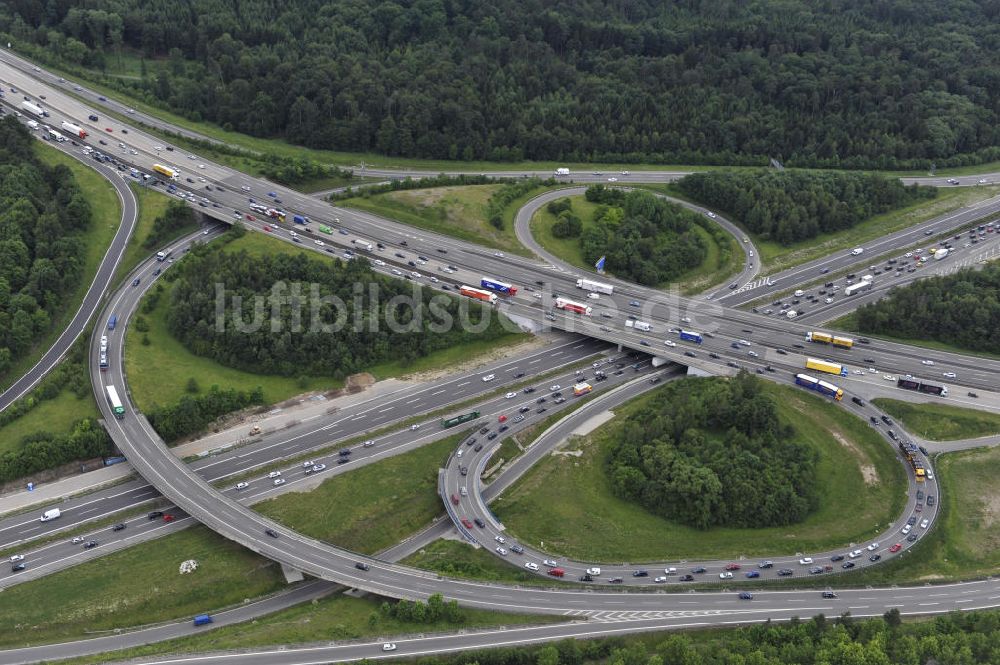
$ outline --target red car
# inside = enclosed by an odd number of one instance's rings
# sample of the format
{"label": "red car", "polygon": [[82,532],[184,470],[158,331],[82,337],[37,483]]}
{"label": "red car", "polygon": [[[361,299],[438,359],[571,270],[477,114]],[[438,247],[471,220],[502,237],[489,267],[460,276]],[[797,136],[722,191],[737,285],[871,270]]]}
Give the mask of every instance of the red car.
{"label": "red car", "polygon": [[740,564],[732,563],[730,563],[725,567],[725,570],[730,571],[734,571],[742,569]]}
{"label": "red car", "polygon": [[895,553],[901,550],[902,546],[901,543],[896,543],[889,548],[889,552],[891,553]]}
{"label": "red car", "polygon": [[498,419],[498,421],[499,423],[503,423],[507,421],[507,416],[505,415],[500,415]]}
{"label": "red car", "polygon": [[166,522],[171,522],[175,520],[175,516],[171,514],[165,514],[163,517],[163,521]]}
{"label": "red car", "polygon": [[104,131],[111,133],[113,132],[112,128],[106,128],[106,130]]}
{"label": "red car", "polygon": [[271,232],[272,230],[272,228],[270,226],[266,225],[262,227],[265,232]]}
{"label": "red car", "polygon": [[461,521],[463,525],[464,526],[470,530],[473,526],[472,522],[467,518],[462,518]]}
{"label": "red car", "polygon": [[452,494],[451,496],[451,500],[453,504],[457,506],[460,502],[459,498],[456,494]]}
{"label": "red car", "polygon": [[248,214],[244,217],[249,221],[255,221],[255,217],[249,214]]}

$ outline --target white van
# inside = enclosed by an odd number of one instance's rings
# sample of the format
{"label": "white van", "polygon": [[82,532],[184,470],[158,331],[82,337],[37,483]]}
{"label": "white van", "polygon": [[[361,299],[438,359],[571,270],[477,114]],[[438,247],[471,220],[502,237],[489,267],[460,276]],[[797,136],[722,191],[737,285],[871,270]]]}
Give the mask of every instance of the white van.
{"label": "white van", "polygon": [[862,247],[857,247],[851,251],[852,256],[857,256],[862,254],[864,250]]}
{"label": "white van", "polygon": [[804,293],[804,291],[800,289],[794,292],[794,296],[797,297],[801,297]]}
{"label": "white van", "polygon": [[489,374],[487,375],[482,377],[482,382],[487,382],[491,381],[495,379],[495,375],[493,374]]}

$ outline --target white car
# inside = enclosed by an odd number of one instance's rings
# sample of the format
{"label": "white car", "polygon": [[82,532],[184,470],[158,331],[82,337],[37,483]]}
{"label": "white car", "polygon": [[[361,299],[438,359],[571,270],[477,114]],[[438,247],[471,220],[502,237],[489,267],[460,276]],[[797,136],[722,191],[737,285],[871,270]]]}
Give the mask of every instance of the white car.
{"label": "white car", "polygon": [[193,160],[197,158],[192,154],[189,154],[187,158]]}
{"label": "white car", "polygon": [[713,212],[709,211],[705,213],[707,214],[707,216],[712,219],[714,219],[718,216]]}
{"label": "white car", "polygon": [[591,293],[586,296],[590,299],[594,300],[598,300],[600,299],[600,295],[596,293]]}
{"label": "white car", "polygon": [[249,487],[249,483],[245,482],[239,482],[235,487],[235,489],[240,490]]}
{"label": "white car", "polygon": [[491,381],[495,379],[495,375],[493,374],[489,374],[487,375],[482,377],[482,382],[487,382]]}
{"label": "white car", "polygon": [[505,399],[511,399],[517,397],[517,393],[513,392],[509,392],[505,394]]}
{"label": "white car", "polygon": [[276,478],[282,476],[281,471],[272,471],[268,473],[268,478]]}
{"label": "white car", "polygon": [[849,558],[857,558],[861,556],[862,554],[862,550],[858,549],[855,550],[849,553]]}
{"label": "white car", "polygon": [[877,373],[877,369],[874,367],[869,367],[868,370],[869,373]]}
{"label": "white car", "polygon": [[402,272],[397,269],[393,268],[391,272],[393,273],[391,274],[398,276],[402,276]]}
{"label": "white car", "polygon": [[748,352],[748,355],[751,357],[759,357],[759,354],[756,352],[752,350]]}
{"label": "white car", "polygon": [[374,265],[379,266],[385,266],[385,262],[379,259],[375,259],[372,261]]}
{"label": "white car", "polygon": [[912,528],[912,526],[908,524],[906,524],[900,532],[904,535],[908,535]]}
{"label": "white car", "polygon": [[382,651],[385,652],[389,652],[394,651],[397,649],[397,645],[393,643],[384,643],[382,646]]}
{"label": "white car", "polygon": [[664,344],[669,347],[676,347],[677,345],[676,343],[670,340],[666,340],[665,339]]}
{"label": "white car", "polygon": [[165,148],[161,145],[157,145],[153,147],[155,151],[161,151]]}
{"label": "white car", "polygon": [[920,528],[925,529],[929,526],[929,519],[925,518],[920,522]]}
{"label": "white car", "polygon": [[609,177],[607,180],[612,183],[616,182],[619,180],[615,177]]}
{"label": "white car", "polygon": [[808,557],[804,557],[799,560],[799,564],[802,565],[810,565],[814,562],[812,558]]}
{"label": "white car", "polygon": [[498,251],[494,253],[495,258],[496,257],[503,258],[504,256],[504,254],[502,252]]}
{"label": "white car", "polygon": [[554,385],[550,386],[550,391],[557,391],[561,389],[561,386],[558,384],[552,384]]}
{"label": "white car", "polygon": [[987,182],[988,181],[984,178],[977,180],[978,185],[979,184],[986,184]]}
{"label": "white car", "polygon": [[282,478],[278,478],[273,481],[274,486],[279,486],[285,484],[286,480]]}
{"label": "white car", "polygon": [[558,567],[558,563],[554,560],[545,559],[544,561],[543,559],[543,564],[548,567],[552,567],[553,568]]}
{"label": "white car", "polygon": [[874,551],[878,549],[879,548],[879,544],[878,542],[874,542],[867,546],[867,550],[870,551]]}
{"label": "white car", "polygon": [[418,279],[422,277],[422,275],[418,272],[414,271],[410,271],[412,272],[410,273],[413,278]]}
{"label": "white car", "polygon": [[944,372],[943,375],[944,377],[953,379],[956,378],[956,374],[953,372]]}
{"label": "white car", "polygon": [[750,341],[744,339],[740,339],[737,343],[743,346],[751,346],[751,342],[748,342]]}
{"label": "white car", "polygon": [[71,541],[72,544],[78,544],[84,542],[84,537],[80,536],[75,536]]}
{"label": "white car", "polygon": [[206,168],[205,164],[201,163],[203,164],[199,164],[198,167],[200,169],[204,169]]}
{"label": "white car", "polygon": [[432,276],[429,278],[432,283],[437,283],[439,282],[438,278]]}
{"label": "white car", "polygon": [[691,319],[688,317],[682,317],[681,320],[684,323],[691,323]]}
{"label": "white car", "polygon": [[669,567],[664,569],[664,573],[668,575],[672,575],[677,573],[677,568],[675,567]]}
{"label": "white car", "polygon": [[531,562],[526,562],[524,565],[525,568],[534,571],[538,571],[539,567],[537,563]]}
{"label": "white car", "polygon": [[413,424],[409,427],[411,431],[415,431],[419,429],[420,425],[418,424]]}
{"label": "white car", "polygon": [[855,370],[854,369],[853,374],[858,375],[864,375],[865,372],[862,370]]}
{"label": "white car", "polygon": [[315,473],[317,473],[325,470],[327,465],[323,464],[316,464],[311,467],[311,471]]}
{"label": "white car", "polygon": [[890,381],[897,381],[896,377],[886,374],[882,376],[883,380]]}
{"label": "white car", "polygon": [[599,567],[594,567],[586,569],[586,573],[590,575],[600,575],[601,573],[601,568]]}
{"label": "white car", "polygon": [[912,252],[908,252],[904,254],[905,258],[910,258],[914,255],[913,254]]}
{"label": "white car", "polygon": [[930,360],[923,360],[920,362],[924,365],[928,366],[932,366],[935,364],[934,361]]}
{"label": "white car", "polygon": [[12,563],[24,560],[24,558],[25,558],[23,554],[17,554],[10,556],[10,562]]}
{"label": "white car", "polygon": [[728,571],[723,572],[719,573],[719,578],[722,579],[732,579],[733,577],[733,573]]}
{"label": "white car", "polygon": [[501,544],[503,544],[506,542],[504,537],[499,535],[495,536],[495,541]]}
{"label": "white car", "polygon": [[668,580],[666,576],[659,576],[655,578],[654,577],[654,582],[657,583],[664,583]]}
{"label": "white car", "polygon": [[506,556],[508,551],[504,548],[499,546],[496,549],[497,553],[501,555],[502,556]]}
{"label": "white car", "polygon": [[321,240],[317,239],[313,242],[318,246],[325,246],[325,242]]}

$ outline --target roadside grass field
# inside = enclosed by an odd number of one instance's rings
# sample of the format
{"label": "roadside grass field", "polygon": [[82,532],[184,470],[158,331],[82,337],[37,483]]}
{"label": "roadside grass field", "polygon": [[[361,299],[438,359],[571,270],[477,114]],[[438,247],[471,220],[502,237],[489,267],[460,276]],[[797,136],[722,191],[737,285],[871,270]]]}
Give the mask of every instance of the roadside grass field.
{"label": "roadside grass field", "polygon": [[383,616],[379,613],[380,599],[376,597],[350,597],[335,593],[311,603],[304,603],[249,622],[218,628],[202,634],[97,656],[77,658],[67,661],[67,665],[88,665],[163,654],[178,654],[277,646],[377,638],[384,639],[388,636],[422,634],[501,626],[556,623],[566,620],[556,615],[531,615],[462,608],[462,620],[453,624],[441,619],[435,622],[409,622]]}
{"label": "roadside grass field", "polygon": [[[88,637],[105,630],[142,625],[189,616],[231,605],[282,589],[285,584],[278,565],[200,526],[196,526],[38,579],[5,589],[0,607],[0,619],[8,628],[0,634],[0,646],[5,648]],[[179,565],[188,558],[199,562],[198,569],[192,574],[179,575]],[[100,542],[102,536],[97,532],[93,537]]]}
{"label": "roadside grass field", "polygon": [[911,432],[929,440],[944,441],[982,437],[1000,433],[1000,414],[980,410],[935,403],[914,403],[884,398],[876,398],[871,402],[900,422]]}
{"label": "roadside grass field", "polygon": [[757,235],[748,233],[759,250],[764,270],[762,274],[772,274],[815,259],[859,246],[886,235],[994,196],[1000,192],[1000,186],[984,186],[947,189],[939,188],[937,197],[929,201],[922,201],[906,207],[875,216],[849,229],[833,233],[825,234],[788,246],[782,245],[776,242],[763,240]]}
{"label": "roadside grass field", "polygon": [[830,403],[790,387],[769,385],[765,388],[775,398],[782,421],[794,423],[798,439],[812,446],[819,454],[820,508],[798,525],[755,529],[721,528],[699,530],[673,523],[614,495],[604,470],[610,442],[608,431],[637,410],[648,397],[641,398],[617,410],[617,418],[593,435],[572,440],[564,448],[583,451],[582,457],[550,456],[533,468],[491,506],[512,536],[534,543],[544,541],[546,552],[592,561],[631,562],[687,559],[693,557],[725,558],[813,551],[842,546],[880,533],[901,511],[906,494],[906,476],[891,447],[864,423]]}
{"label": "roadside grass field", "polygon": [[89,417],[95,419],[100,417],[93,395],[89,393],[85,399],[79,399],[71,390],[64,388],[55,398],[41,402],[27,413],[4,426],[0,427],[0,454],[14,449],[20,440],[27,435],[45,431],[57,434],[68,433],[73,423],[81,419]]}
{"label": "roadside grass field", "polygon": [[[344,383],[331,377],[314,376],[294,377],[258,374],[227,367],[210,359],[193,354],[168,332],[166,322],[169,300],[166,292],[151,313],[143,314],[151,329],[146,333],[137,332],[134,325],[129,326],[126,342],[125,359],[132,396],[141,409],[147,410],[154,404],[171,404],[185,394],[189,379],[194,378],[204,393],[215,384],[224,389],[231,387],[243,390],[263,387],[265,403],[276,403],[307,391],[324,391],[341,387]],[[523,340],[526,334],[512,333],[488,342],[475,340],[430,354],[407,364],[397,361],[380,364],[366,370],[379,379],[448,366]],[[270,237],[265,233],[249,232],[227,244],[225,251],[235,252],[245,250],[251,256],[281,253],[293,256],[308,255],[303,250]],[[142,345],[143,336],[148,337],[149,345]]]}
{"label": "roadside grass field", "polygon": [[[706,242],[707,252],[705,260],[697,267],[686,272],[679,280],[669,283],[685,294],[695,293],[714,284],[720,283],[740,268],[739,260],[742,255],[736,251],[735,243],[731,239],[727,239],[731,246],[727,261],[722,259],[722,251],[718,243],[709,232],[699,226],[695,226],[694,231]],[[530,223],[532,233],[536,241],[548,251],[574,266],[591,271],[594,267],[584,259],[580,238],[558,238],[553,235],[552,228],[558,218],[542,206],[535,214]],[[584,230],[593,226],[594,214],[601,205],[586,200],[583,195],[567,197],[572,201],[572,212],[582,220]]]}
{"label": "roadside grass field", "polygon": [[35,142],[35,151],[41,161],[50,166],[60,164],[69,167],[91,206],[92,220],[90,228],[79,237],[79,242],[85,249],[82,257],[83,268],[77,289],[65,296],[65,304],[51,313],[51,324],[48,332],[37,339],[29,351],[0,376],[0,390],[6,389],[36,364],[46,350],[52,345],[72,319],[95,277],[99,266],[121,223],[121,206],[116,191],[101,175],[74,159],[40,142]]}
{"label": "roadside grass field", "polygon": [[[484,547],[476,547],[462,540],[450,539],[438,539],[402,560],[402,564],[439,573],[444,576],[454,578],[492,581],[511,584],[538,583],[546,583],[544,579],[496,556]],[[515,559],[513,563],[521,563]]]}
{"label": "roadside grass field", "polygon": [[390,546],[430,524],[434,518],[444,513],[441,497],[437,493],[437,471],[444,463],[449,453],[468,432],[462,432],[438,441],[326,479],[316,488],[306,492],[292,492],[254,505],[255,510],[304,534],[349,550],[370,554]]}
{"label": "roadside grass field", "polygon": [[[517,239],[512,221],[506,218],[503,229],[498,229],[488,222],[487,207],[489,198],[503,187],[499,184],[450,186],[391,192],[365,197],[359,196],[336,203],[341,206],[362,210],[419,228],[479,244],[484,247],[524,255],[530,255]],[[539,187],[529,193],[528,198],[536,196],[547,188]],[[519,205],[508,206],[516,210]]]}

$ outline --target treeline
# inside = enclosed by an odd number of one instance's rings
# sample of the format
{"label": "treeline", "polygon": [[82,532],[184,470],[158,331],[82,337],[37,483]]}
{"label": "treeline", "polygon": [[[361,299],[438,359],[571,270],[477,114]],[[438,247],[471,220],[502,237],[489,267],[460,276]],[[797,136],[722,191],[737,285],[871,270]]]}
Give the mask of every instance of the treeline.
{"label": "treeline", "polygon": [[772,240],[787,245],[826,233],[848,229],[875,215],[912,204],[917,201],[936,197],[937,191],[935,187],[904,186],[899,179],[874,174],[764,170],[744,171],[716,171],[696,173],[684,177],[677,184],[684,194],[708,206],[725,212],[749,230],[765,240]]}
{"label": "treeline", "polygon": [[964,269],[948,276],[927,278],[913,282],[909,285],[892,289],[887,298],[862,306],[855,312],[859,332],[887,335],[899,338],[937,341],[975,352],[1000,353],[1000,340],[997,335],[1000,325],[1000,265],[994,262],[984,266],[982,270]]}
{"label": "treeline", "polygon": [[11,114],[0,121],[0,378],[28,352],[39,338],[49,333],[52,320],[67,304],[67,297],[79,284],[82,274],[87,243],[80,238],[91,224],[91,207],[68,167],[61,165],[49,167],[36,158],[30,134]]}
{"label": "treeline", "polygon": [[152,249],[158,247],[165,241],[175,236],[177,231],[186,227],[196,225],[196,219],[194,210],[184,203],[174,200],[170,200],[164,213],[156,217],[153,222],[153,226],[142,246],[147,249]]}
{"label": "treeline", "polygon": [[432,624],[441,621],[456,623],[462,622],[465,616],[455,600],[445,602],[441,594],[437,593],[429,596],[426,602],[402,600],[393,603],[384,602],[380,605],[379,614],[383,617],[390,618],[400,621]]}
{"label": "treeline", "polygon": [[223,390],[214,384],[207,394],[198,396],[183,395],[177,403],[165,406],[155,405],[145,414],[151,424],[165,441],[174,442],[186,436],[203,431],[213,421],[220,416],[254,405],[262,405],[264,401],[263,389],[259,386],[248,392],[231,388]]}
{"label": "treeline", "polygon": [[898,609],[892,609],[881,617],[862,620],[853,618],[849,613],[831,619],[821,614],[806,620],[795,619],[787,623],[765,622],[744,627],[719,629],[708,639],[702,635],[689,635],[682,632],[664,632],[652,637],[619,637],[584,641],[569,639],[541,646],[508,647],[465,652],[452,656],[431,656],[418,659],[419,665],[927,665],[935,663],[953,665],[995,665],[1000,647],[1000,612],[993,610],[955,612],[926,620],[902,623]]}
{"label": "treeline", "polygon": [[[196,249],[173,271],[167,318],[169,331],[191,351],[231,367],[262,374],[331,376],[338,379],[392,360],[407,363],[436,351],[474,340],[493,340],[506,333],[497,313],[471,299],[453,297],[420,288],[419,284],[376,274],[367,260],[329,261],[308,257],[304,253],[257,256],[205,246]],[[216,318],[217,285],[224,290],[225,316]]]}
{"label": "treeline", "polygon": [[698,215],[642,190],[628,192],[595,184],[586,190],[587,201],[603,204],[595,212],[592,225],[580,225],[568,209],[558,214],[563,215],[557,222],[558,233],[572,232],[581,227],[580,242],[584,259],[593,266],[602,255],[606,257],[605,269],[610,273],[649,286],[659,285],[676,278],[701,264],[707,256],[707,248],[703,238],[693,229],[698,223]]}
{"label": "treeline", "polygon": [[701,529],[717,526],[752,528],[793,524],[802,520],[819,505],[816,488],[817,454],[809,446],[794,441],[794,428],[780,422],[774,402],[764,391],[762,381],[743,371],[734,379],[690,379],[674,382],[654,394],[648,403],[615,432],[607,468],[614,493],[670,520]]}
{"label": "treeline", "polygon": [[[73,0],[58,3],[7,2],[0,16],[0,32],[35,57],[96,76],[101,82],[196,121],[211,120],[224,128],[318,148],[440,159],[549,160],[764,165],[774,156],[795,167],[920,169],[1000,160],[1000,60],[996,49],[1000,11],[995,2],[940,1],[929,3],[876,1],[663,3],[657,0],[549,2],[498,0],[488,3],[296,0],[280,3],[250,0],[239,2],[160,3],[137,0]],[[126,58],[139,58],[138,75],[120,76]]]}

